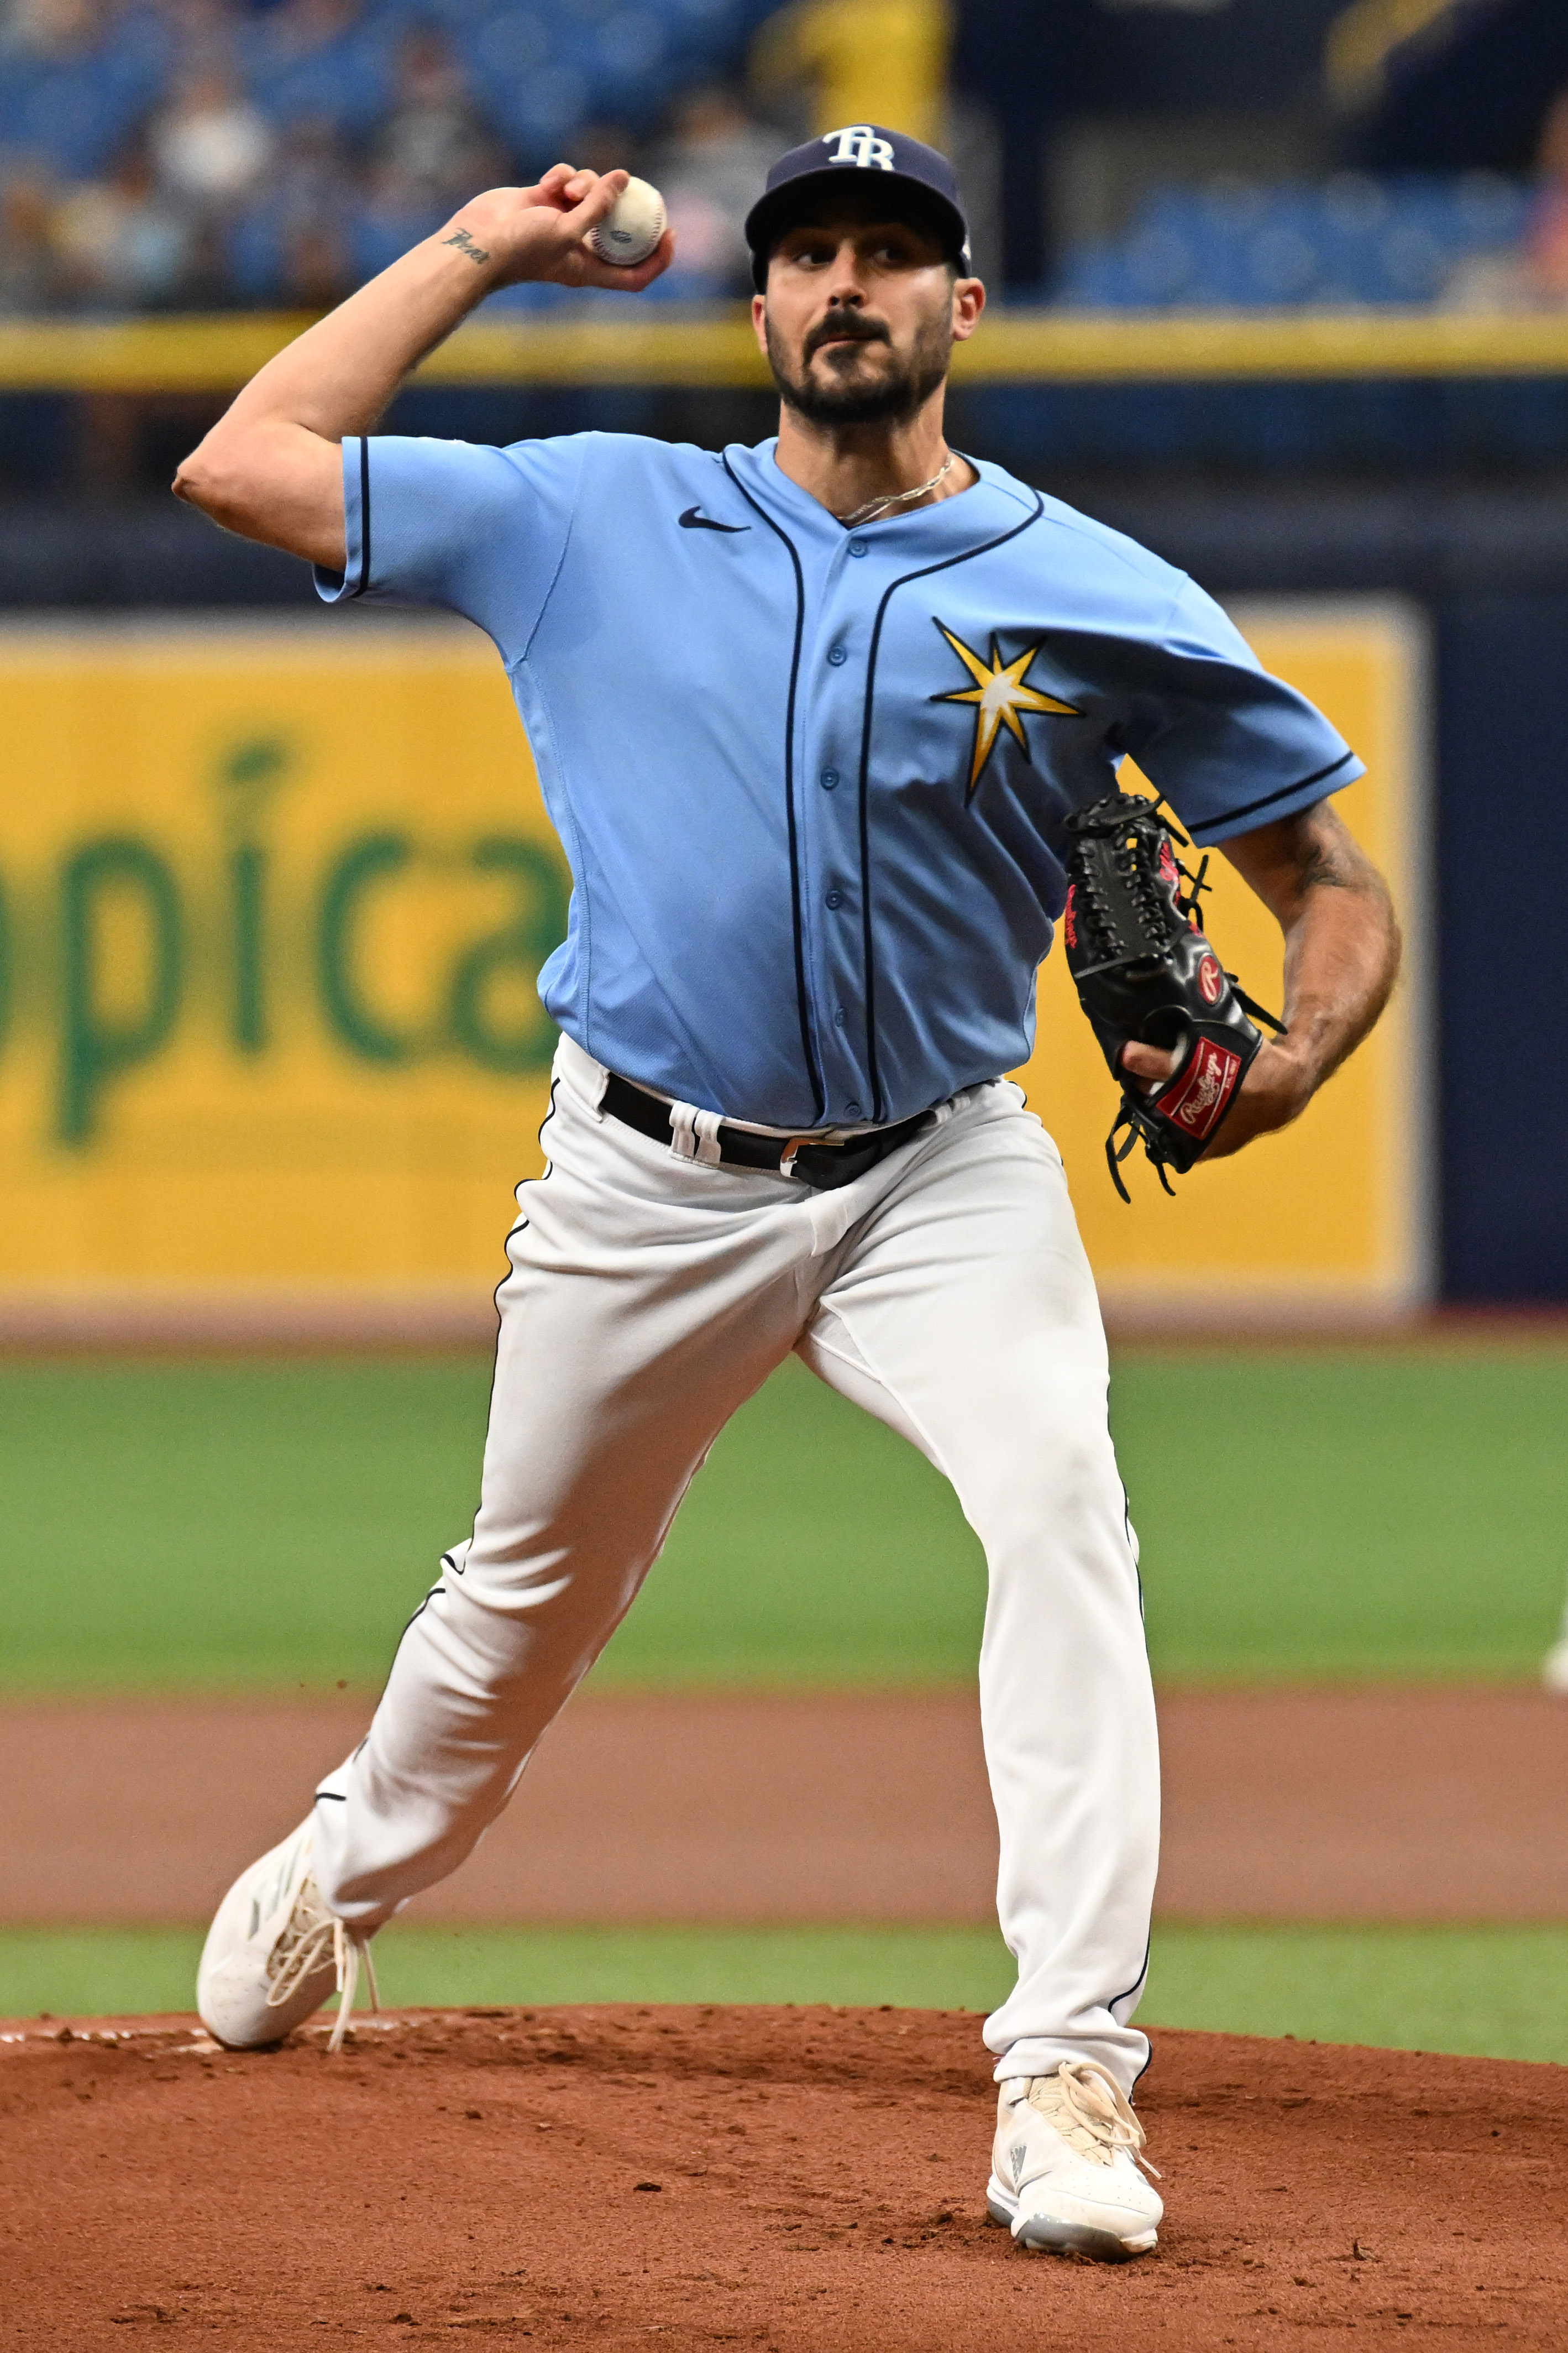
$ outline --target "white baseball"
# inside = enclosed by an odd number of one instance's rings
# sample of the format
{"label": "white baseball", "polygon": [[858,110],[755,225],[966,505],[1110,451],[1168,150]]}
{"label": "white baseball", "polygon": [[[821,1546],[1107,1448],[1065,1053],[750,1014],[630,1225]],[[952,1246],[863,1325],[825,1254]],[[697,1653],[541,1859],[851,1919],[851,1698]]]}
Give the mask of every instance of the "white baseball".
{"label": "white baseball", "polygon": [[631,269],[645,260],[655,251],[664,233],[668,219],[662,195],[648,183],[633,175],[609,213],[586,236],[584,242],[602,262]]}

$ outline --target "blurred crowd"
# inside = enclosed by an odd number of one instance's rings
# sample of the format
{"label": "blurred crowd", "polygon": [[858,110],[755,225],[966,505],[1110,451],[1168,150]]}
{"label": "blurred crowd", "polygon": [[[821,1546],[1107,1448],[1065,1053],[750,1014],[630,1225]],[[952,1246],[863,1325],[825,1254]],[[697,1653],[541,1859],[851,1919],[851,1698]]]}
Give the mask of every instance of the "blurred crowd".
{"label": "blurred crowd", "polygon": [[[481,185],[530,180],[553,161],[638,170],[664,191],[677,236],[678,263],[654,291],[676,301],[742,294],[749,286],[741,223],[773,155],[811,128],[883,120],[946,143],[960,165],[982,269],[996,283],[1000,99],[952,98],[949,79],[962,26],[984,14],[944,0],[0,0],[0,312],[33,314],[328,307],[434,228]],[[1210,167],[1166,181],[1147,174],[1114,224],[1064,240],[1044,292],[1091,309],[1442,306],[1495,309],[1568,308],[1568,91],[1548,111],[1532,176],[1519,148],[1501,171],[1387,167],[1245,178]],[[1008,153],[1032,178],[1037,210],[1047,172],[1015,121]],[[1129,6],[1190,13],[1200,0],[1096,0],[1106,23]],[[553,289],[520,289],[496,299],[526,306],[557,300]],[[1030,25],[1024,5],[990,13]]]}
{"label": "blurred crowd", "polygon": [[637,168],[662,187],[678,233],[681,262],[662,290],[687,300],[742,290],[747,280],[740,223],[782,141],[721,78],[767,10],[735,0],[552,1],[545,10],[489,0],[0,0],[0,311],[30,313],[329,306],[436,227],[481,186],[525,181],[562,156],[582,165]]}

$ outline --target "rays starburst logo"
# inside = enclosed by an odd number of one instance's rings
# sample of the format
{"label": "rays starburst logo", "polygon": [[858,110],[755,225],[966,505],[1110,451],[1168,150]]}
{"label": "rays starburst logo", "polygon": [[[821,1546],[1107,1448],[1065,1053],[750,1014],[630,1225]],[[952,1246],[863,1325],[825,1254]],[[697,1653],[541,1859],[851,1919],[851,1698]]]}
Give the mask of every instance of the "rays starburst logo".
{"label": "rays starburst logo", "polygon": [[972,705],[976,716],[965,802],[971,802],[1003,728],[1007,729],[1029,759],[1031,751],[1023,723],[1024,716],[1040,714],[1081,717],[1078,708],[1026,682],[1028,672],[1040,649],[1037,641],[1007,663],[1003,661],[995,632],[991,635],[989,660],[985,660],[933,616],[936,627],[973,681],[969,687],[931,695],[931,701]]}

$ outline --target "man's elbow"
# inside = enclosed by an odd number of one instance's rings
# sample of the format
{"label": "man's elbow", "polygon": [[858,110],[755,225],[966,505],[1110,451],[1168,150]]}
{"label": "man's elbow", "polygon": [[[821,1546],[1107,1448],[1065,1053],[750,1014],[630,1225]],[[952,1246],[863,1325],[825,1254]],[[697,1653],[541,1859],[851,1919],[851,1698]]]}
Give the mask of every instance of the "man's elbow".
{"label": "man's elbow", "polygon": [[232,533],[341,571],[344,561],[344,530],[340,447],[299,429],[225,418],[220,421],[177,469],[173,485],[174,494]]}
{"label": "man's elbow", "polygon": [[172,485],[174,495],[205,512],[215,522],[243,531],[249,504],[246,491],[254,489],[243,460],[228,442],[212,433],[179,464]]}

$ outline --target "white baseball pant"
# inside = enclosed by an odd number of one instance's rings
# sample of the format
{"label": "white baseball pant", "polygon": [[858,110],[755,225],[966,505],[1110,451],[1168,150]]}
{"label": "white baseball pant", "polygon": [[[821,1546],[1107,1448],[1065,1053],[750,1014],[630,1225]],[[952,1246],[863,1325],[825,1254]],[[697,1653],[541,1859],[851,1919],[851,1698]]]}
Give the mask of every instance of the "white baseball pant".
{"label": "white baseball pant", "polygon": [[598,1110],[603,1068],[566,1039],[556,1057],[545,1176],[519,1188],[477,1523],[404,1635],[366,1741],[318,1794],[316,1873],[325,1902],[346,1920],[372,1926],[460,1863],[509,1799],[536,1744],[633,1602],[692,1477],[727,1419],[793,1349],[827,1383],[912,1440],[949,1479],[984,1549],[990,1583],[979,1666],[982,1733],[1000,1834],[999,1915],[1018,1981],[984,2031],[1000,2075],[1047,2073],[1063,2060],[1099,2059],[1130,2091],[1149,2049],[1130,2021],[1143,1983],[1158,1842],[1158,1746],[1132,1534],[1107,1424],[1108,1360],[1098,1303],[1056,1147],[1010,1082],[965,1089],[907,1145],[837,1191],[679,1156]]}

